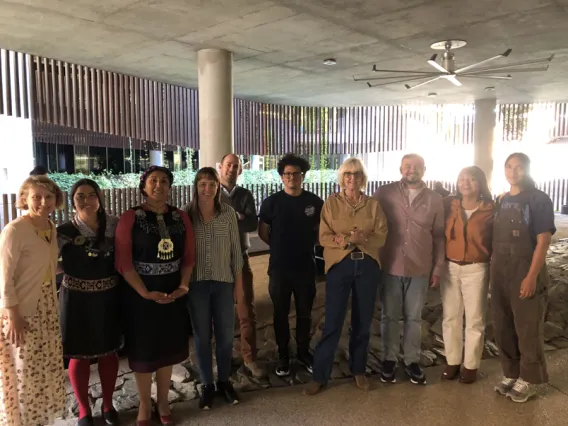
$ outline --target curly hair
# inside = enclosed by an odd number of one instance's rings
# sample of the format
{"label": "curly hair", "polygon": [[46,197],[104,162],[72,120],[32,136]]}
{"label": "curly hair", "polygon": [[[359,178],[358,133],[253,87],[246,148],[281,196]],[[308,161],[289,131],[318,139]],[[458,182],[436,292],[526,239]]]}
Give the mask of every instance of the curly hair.
{"label": "curly hair", "polygon": [[55,205],[57,210],[62,207],[64,200],[64,194],[56,183],[44,175],[38,175],[36,176],[31,176],[26,179],[20,187],[18,193],[18,197],[16,207],[21,210],[29,210],[29,206],[27,202],[29,191],[32,187],[42,187],[51,193],[55,195],[56,200]]}
{"label": "curly hair", "polygon": [[281,177],[283,175],[285,167],[288,166],[294,166],[300,169],[302,174],[304,174],[310,170],[311,166],[309,162],[303,158],[290,153],[282,157],[278,163],[277,168],[278,173]]}

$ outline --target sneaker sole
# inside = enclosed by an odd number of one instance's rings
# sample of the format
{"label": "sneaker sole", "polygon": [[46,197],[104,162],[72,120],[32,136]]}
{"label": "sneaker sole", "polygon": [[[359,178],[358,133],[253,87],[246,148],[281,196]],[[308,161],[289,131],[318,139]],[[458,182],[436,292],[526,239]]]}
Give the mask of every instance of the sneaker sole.
{"label": "sneaker sole", "polygon": [[411,383],[417,385],[424,385],[426,384],[426,380],[425,376],[423,379],[418,379],[412,376],[407,373],[407,375],[409,378]]}
{"label": "sneaker sole", "polygon": [[285,377],[290,375],[291,374],[290,371],[285,372],[281,372],[275,371],[275,374],[279,377]]}
{"label": "sneaker sole", "polygon": [[510,395],[506,395],[506,397],[510,399],[512,401],[516,403],[525,403],[532,398],[536,396],[536,394],[533,394],[526,397],[527,398],[519,399],[515,399],[511,396]]}
{"label": "sneaker sole", "polygon": [[396,383],[396,379],[395,377],[391,378],[385,378],[381,376],[380,379],[382,383]]}

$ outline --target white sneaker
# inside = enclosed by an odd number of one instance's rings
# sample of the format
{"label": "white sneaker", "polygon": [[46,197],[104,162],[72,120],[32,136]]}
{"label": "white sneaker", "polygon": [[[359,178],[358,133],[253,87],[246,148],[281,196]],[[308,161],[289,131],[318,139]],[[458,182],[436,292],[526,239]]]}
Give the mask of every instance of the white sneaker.
{"label": "white sneaker", "polygon": [[522,379],[518,379],[513,387],[506,395],[509,398],[514,402],[520,403],[524,403],[537,394],[536,385],[528,383]]}
{"label": "white sneaker", "polygon": [[494,390],[504,396],[506,396],[511,389],[513,389],[514,386],[517,381],[517,379],[508,378],[504,376],[500,383],[495,386]]}

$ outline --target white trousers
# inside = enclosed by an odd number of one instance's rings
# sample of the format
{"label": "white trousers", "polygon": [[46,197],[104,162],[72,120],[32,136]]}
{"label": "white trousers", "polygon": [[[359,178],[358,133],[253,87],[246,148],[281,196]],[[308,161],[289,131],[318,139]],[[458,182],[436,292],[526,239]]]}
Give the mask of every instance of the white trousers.
{"label": "white trousers", "polygon": [[[443,306],[443,337],[448,365],[461,365],[463,360],[463,366],[468,369],[478,369],[480,364],[484,346],[485,319],[488,297],[489,275],[489,264],[458,265],[452,262],[447,262],[446,276],[441,284],[441,294]],[[465,346],[464,343],[464,313],[465,315]]]}

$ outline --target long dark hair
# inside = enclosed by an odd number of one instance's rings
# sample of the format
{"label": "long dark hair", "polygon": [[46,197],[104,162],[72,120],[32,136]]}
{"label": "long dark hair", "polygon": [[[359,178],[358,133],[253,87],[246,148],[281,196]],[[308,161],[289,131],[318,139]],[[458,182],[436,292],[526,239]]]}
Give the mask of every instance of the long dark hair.
{"label": "long dark hair", "polygon": [[221,212],[221,185],[220,178],[217,172],[214,168],[210,167],[202,167],[196,174],[194,179],[193,188],[193,198],[190,207],[190,211],[193,217],[198,217],[199,213],[198,183],[204,179],[209,179],[215,181],[217,184],[217,191],[214,198],[214,209],[217,214]]}
{"label": "long dark hair", "polygon": [[97,244],[101,244],[105,241],[106,221],[106,213],[105,209],[101,190],[99,186],[96,182],[88,178],[84,178],[77,181],[72,187],[70,193],[72,206],[76,209],[74,199],[74,197],[79,187],[84,186],[90,186],[95,192],[97,196],[99,203],[99,208],[97,211],[97,216],[98,228],[96,240]]}
{"label": "long dark hair", "polygon": [[511,153],[507,158],[505,162],[505,167],[511,159],[516,158],[520,161],[524,168],[525,175],[523,184],[526,189],[532,189],[536,187],[536,184],[530,174],[530,166],[531,162],[530,158],[525,154],[520,152]]}
{"label": "long dark hair", "polygon": [[487,178],[485,174],[482,169],[476,166],[470,166],[461,170],[459,174],[458,179],[456,186],[456,196],[461,200],[463,196],[462,195],[459,190],[459,176],[463,173],[467,173],[473,177],[480,185],[480,200],[483,200],[489,202],[493,199],[491,192],[488,185]]}

